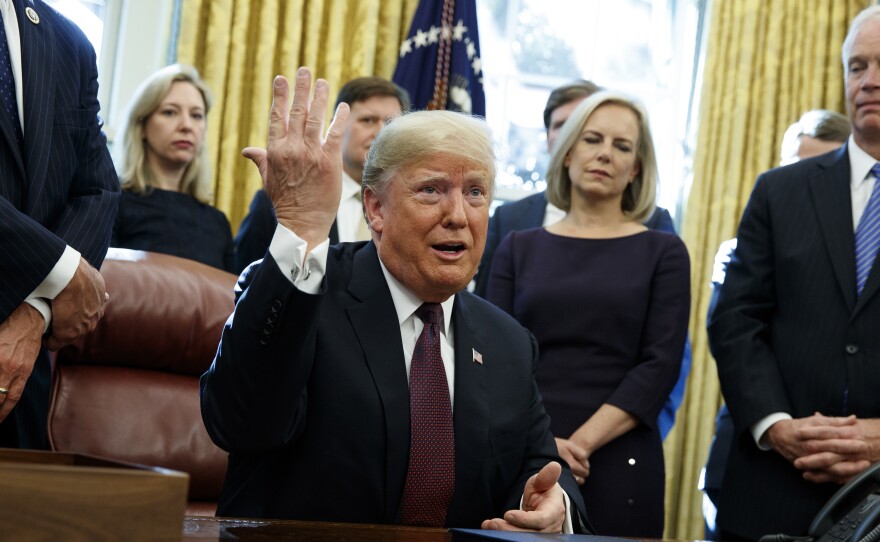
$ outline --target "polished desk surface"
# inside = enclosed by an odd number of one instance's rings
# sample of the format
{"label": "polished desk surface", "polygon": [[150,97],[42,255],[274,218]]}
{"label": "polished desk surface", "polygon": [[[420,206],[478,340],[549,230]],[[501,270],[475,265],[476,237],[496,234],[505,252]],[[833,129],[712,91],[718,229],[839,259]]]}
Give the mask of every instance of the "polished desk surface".
{"label": "polished desk surface", "polygon": [[452,535],[446,529],[385,525],[376,525],[298,521],[264,520],[255,520],[193,516],[188,516],[184,518],[183,541],[234,540],[260,542],[293,540],[315,542],[356,542],[376,542],[383,541],[406,542],[452,542]]}

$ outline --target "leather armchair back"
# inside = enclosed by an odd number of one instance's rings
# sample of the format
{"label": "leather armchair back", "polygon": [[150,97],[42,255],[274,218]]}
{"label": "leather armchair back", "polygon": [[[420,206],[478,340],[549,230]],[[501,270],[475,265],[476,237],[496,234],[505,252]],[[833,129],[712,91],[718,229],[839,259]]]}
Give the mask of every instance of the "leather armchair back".
{"label": "leather armchair back", "polygon": [[49,439],[52,450],[87,454],[182,471],[190,473],[189,514],[214,513],[225,474],[227,455],[212,443],[201,420],[197,381],[213,359],[225,321],[232,312],[235,275],[192,261],[168,255],[111,248],[101,270],[111,297],[104,316],[94,331],[59,351],[56,363],[49,423]]}

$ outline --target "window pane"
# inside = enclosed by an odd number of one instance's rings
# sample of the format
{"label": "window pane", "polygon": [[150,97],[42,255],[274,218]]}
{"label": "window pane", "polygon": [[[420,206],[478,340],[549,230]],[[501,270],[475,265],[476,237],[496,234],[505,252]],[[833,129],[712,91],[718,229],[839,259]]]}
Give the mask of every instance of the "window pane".
{"label": "window pane", "polygon": [[639,98],[648,110],[658,157],[661,183],[657,202],[675,214],[680,184],[686,176],[684,146],[688,103],[692,86],[693,58],[700,0],[578,0],[478,0],[484,79],[487,101],[487,119],[499,144],[500,171],[498,195],[499,199],[514,199],[545,187],[543,180],[549,158],[543,121],[543,109],[551,89],[576,79],[589,79],[603,87],[623,91]]}
{"label": "window pane", "polygon": [[46,0],[46,3],[76,24],[85,34],[92,44],[98,57],[96,64],[100,65],[100,58],[102,41],[104,30],[104,20],[106,8],[106,0]]}

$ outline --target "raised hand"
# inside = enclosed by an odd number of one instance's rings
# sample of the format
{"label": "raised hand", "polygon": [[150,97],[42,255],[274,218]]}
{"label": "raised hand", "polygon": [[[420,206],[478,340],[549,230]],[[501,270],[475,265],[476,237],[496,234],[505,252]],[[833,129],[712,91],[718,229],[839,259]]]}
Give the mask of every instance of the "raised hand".
{"label": "raised hand", "polygon": [[288,110],[289,88],[287,80],[282,76],[275,77],[273,88],[273,100],[270,112],[267,149],[249,147],[243,150],[243,155],[251,159],[260,170],[266,190],[273,204],[278,221],[308,243],[309,250],[326,239],[336,215],[340,198],[342,167],[342,137],[349,113],[348,104],[340,104],[330,125],[326,138],[322,136],[329,91],[326,81],[318,78],[314,87],[314,95],[309,102],[312,75],[308,68],[301,67],[297,72],[292,103]]}

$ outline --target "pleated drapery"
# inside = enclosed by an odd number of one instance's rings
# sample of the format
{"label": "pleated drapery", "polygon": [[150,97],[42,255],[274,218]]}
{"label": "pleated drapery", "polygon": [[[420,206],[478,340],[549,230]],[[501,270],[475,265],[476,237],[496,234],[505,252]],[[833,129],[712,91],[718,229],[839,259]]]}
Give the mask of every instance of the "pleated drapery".
{"label": "pleated drapery", "polygon": [[330,87],[331,106],[341,85],[356,77],[374,75],[391,78],[396,64],[400,44],[404,38],[418,0],[188,0],[182,2],[177,61],[194,65],[210,87],[216,103],[210,113],[207,139],[215,175],[216,206],[226,213],[235,231],[246,213],[253,194],[262,184],[256,168],[239,154],[245,146],[266,146],[268,119],[274,75],[282,74],[292,80],[299,65],[311,68],[315,76],[326,79]]}

